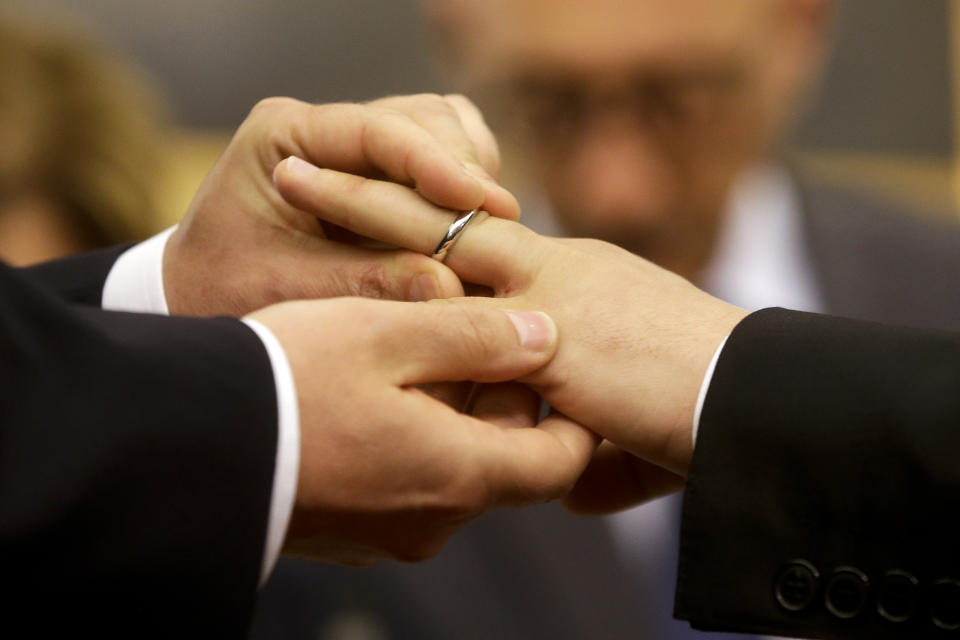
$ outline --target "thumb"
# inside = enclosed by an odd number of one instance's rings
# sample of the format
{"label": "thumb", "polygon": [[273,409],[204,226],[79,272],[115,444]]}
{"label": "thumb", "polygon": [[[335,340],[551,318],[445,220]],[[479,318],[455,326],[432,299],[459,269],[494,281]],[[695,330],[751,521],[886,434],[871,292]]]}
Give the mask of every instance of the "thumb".
{"label": "thumb", "polygon": [[552,319],[544,313],[536,311],[510,311],[459,302],[436,301],[426,304],[395,304],[389,319],[381,313],[372,338],[380,345],[381,361],[395,384],[410,385],[434,382],[471,380],[478,382],[498,382],[510,380],[529,374],[548,363],[555,353],[557,341],[557,328]]}
{"label": "thumb", "polygon": [[605,514],[623,510],[682,489],[684,485],[684,478],[652,463],[635,456],[608,441],[604,441],[601,445],[569,494],[563,501],[565,506],[573,512],[583,514]]}

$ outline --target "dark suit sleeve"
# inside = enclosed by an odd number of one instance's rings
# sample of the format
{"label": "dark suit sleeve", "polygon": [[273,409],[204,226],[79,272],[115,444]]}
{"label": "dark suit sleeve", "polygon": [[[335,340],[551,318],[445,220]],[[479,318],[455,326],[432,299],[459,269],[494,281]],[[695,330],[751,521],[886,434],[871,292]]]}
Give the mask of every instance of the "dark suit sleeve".
{"label": "dark suit sleeve", "polygon": [[69,302],[94,306],[101,306],[103,287],[108,274],[116,260],[131,245],[121,245],[73,255],[20,269],[21,273],[49,291]]}
{"label": "dark suit sleeve", "polygon": [[960,334],[899,328],[771,308],[748,316],[732,333],[720,357],[704,405],[685,497],[675,615],[699,628],[821,638],[920,638],[959,637],[938,627],[960,626],[960,419]]}
{"label": "dark suit sleeve", "polygon": [[0,564],[3,574],[0,602],[6,628],[27,621],[32,637],[50,637],[52,629],[92,629],[103,637],[237,636],[243,632],[251,613],[262,561],[276,448],[276,398],[269,359],[257,336],[239,321],[230,319],[203,320],[107,312],[81,305],[69,305],[21,272],[0,264],[0,545]]}

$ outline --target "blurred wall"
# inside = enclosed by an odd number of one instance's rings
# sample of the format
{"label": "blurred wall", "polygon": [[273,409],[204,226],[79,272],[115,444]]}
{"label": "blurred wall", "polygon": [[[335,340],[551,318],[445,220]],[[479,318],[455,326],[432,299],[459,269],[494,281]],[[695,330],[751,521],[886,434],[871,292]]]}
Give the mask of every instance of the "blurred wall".
{"label": "blurred wall", "polygon": [[131,55],[150,71],[169,94],[179,121],[186,126],[233,129],[259,98],[271,95],[287,95],[315,101],[354,100],[371,98],[390,93],[424,91],[437,86],[429,71],[430,50],[413,3],[402,0],[168,0],[161,2],[132,0],[6,0],[27,9],[64,12],[98,31],[110,42]]}
{"label": "blurred wall", "polygon": [[870,152],[912,154],[948,158],[953,152],[949,5],[946,0],[925,0],[921,2],[905,2],[901,0],[842,0],[835,51],[822,86],[821,101],[798,131],[797,141],[805,147],[843,149]]}
{"label": "blurred wall", "polygon": [[[430,43],[412,0],[169,0],[159,3],[130,0],[6,0],[33,10],[68,11],[140,62],[169,94],[177,120],[184,126],[228,131],[235,127],[259,97],[285,94],[313,101],[360,100],[387,94],[446,89],[432,67]],[[955,156],[951,40],[952,0],[842,0],[835,53],[822,87],[821,99],[798,130],[796,140],[810,166],[848,181],[870,183],[939,208],[953,204]]]}

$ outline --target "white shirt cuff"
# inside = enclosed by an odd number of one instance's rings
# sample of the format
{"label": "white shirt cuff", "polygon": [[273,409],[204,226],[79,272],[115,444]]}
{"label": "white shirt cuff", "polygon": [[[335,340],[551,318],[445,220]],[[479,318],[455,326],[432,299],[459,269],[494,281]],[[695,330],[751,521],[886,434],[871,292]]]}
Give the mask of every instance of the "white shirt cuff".
{"label": "white shirt cuff", "polygon": [[177,227],[172,227],[125,251],[114,264],[105,281],[102,296],[102,308],[107,310],[162,314],[169,315],[163,284],[163,256],[167,241]]}
{"label": "white shirt cuff", "polygon": [[[270,575],[280,553],[292,512],[297,486],[299,467],[300,430],[297,394],[293,376],[284,350],[273,334],[263,325],[253,320],[243,319],[245,323],[254,331],[266,349],[272,368],[277,400],[278,441],[265,547],[259,583],[261,587]],[[169,315],[163,283],[163,258],[166,244],[175,226],[125,251],[113,265],[105,282],[102,297],[102,308],[109,310]]]}
{"label": "white shirt cuff", "polygon": [[277,397],[278,419],[278,442],[266,541],[260,580],[260,587],[264,584],[275,566],[284,541],[292,512],[297,488],[299,465],[300,439],[298,401],[294,379],[287,357],[279,342],[269,329],[255,320],[242,319],[262,340],[270,359],[273,370]]}
{"label": "white shirt cuff", "polygon": [[721,353],[729,337],[729,334],[721,343],[716,350],[706,372],[700,388],[693,420],[692,437],[694,446],[695,446],[697,437],[702,410],[710,384],[711,383],[715,368]]}

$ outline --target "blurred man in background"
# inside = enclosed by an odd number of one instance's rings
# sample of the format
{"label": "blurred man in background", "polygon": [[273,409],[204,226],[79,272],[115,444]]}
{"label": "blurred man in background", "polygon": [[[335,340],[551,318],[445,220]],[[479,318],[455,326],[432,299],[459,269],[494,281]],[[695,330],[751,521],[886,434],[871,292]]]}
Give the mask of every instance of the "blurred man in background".
{"label": "blurred man in background", "polygon": [[[815,88],[828,51],[835,4],[827,0],[630,0],[587,1],[503,0],[437,2],[426,4],[450,59],[477,99],[489,102],[494,113],[514,114],[504,125],[524,134],[525,149],[555,217],[528,216],[527,223],[564,235],[594,237],[617,243],[686,277],[720,297],[749,310],[775,305],[907,324],[960,327],[960,232],[952,226],[942,229],[919,223],[887,205],[819,184],[796,172],[785,159],[785,141]],[[646,628],[650,637],[679,637],[693,633],[670,619],[679,497],[611,519],[619,550],[636,575],[659,582],[642,593],[661,593],[660,604],[638,599],[637,604],[655,622]]]}
{"label": "blurred man in background", "polygon": [[514,114],[500,129],[523,133],[526,153],[555,217],[549,219],[526,207],[528,225],[550,227],[559,234],[602,238],[634,251],[746,308],[775,304],[904,322],[953,326],[960,316],[949,304],[930,305],[933,291],[898,291],[928,273],[947,274],[954,235],[941,240],[928,227],[905,219],[896,208],[816,183],[789,165],[785,142],[816,85],[828,47],[835,4],[829,0],[684,0],[664,4],[648,0],[550,3],[545,0],[473,2],[427,2],[427,9],[461,78],[490,112]]}
{"label": "blurred man in background", "polygon": [[[536,206],[525,206],[525,221],[539,231],[609,240],[681,274],[716,295],[748,310],[774,305],[923,326],[960,327],[960,232],[952,226],[932,226],[910,218],[892,206],[811,181],[785,161],[785,140],[814,89],[828,50],[834,5],[827,0],[428,0],[425,7],[450,63],[470,97],[486,107],[510,152],[523,153],[548,201],[551,217]],[[347,629],[364,637],[553,638],[707,638],[672,619],[680,498],[674,496],[604,521],[572,520],[550,509],[485,516],[436,559],[418,568],[386,566],[356,577],[340,576],[313,590],[314,611],[300,617],[324,620],[331,638]],[[321,583],[291,566],[266,593],[271,603]],[[587,557],[618,556],[618,570],[596,573]]]}

